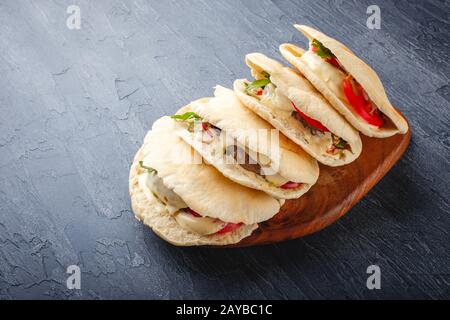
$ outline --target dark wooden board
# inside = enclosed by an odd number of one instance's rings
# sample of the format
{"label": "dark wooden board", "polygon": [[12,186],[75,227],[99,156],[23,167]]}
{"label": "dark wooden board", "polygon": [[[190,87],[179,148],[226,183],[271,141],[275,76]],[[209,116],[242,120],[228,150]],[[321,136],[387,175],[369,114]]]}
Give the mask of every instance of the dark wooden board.
{"label": "dark wooden board", "polygon": [[260,224],[258,229],[254,231],[251,236],[244,239],[234,247],[266,244],[295,239],[318,231],[333,223],[341,217],[357,203],[387,173],[400,158],[406,150],[411,138],[411,130],[405,134],[383,139],[371,138],[361,135],[363,143],[363,151],[357,160],[347,165],[339,167],[332,167],[320,165],[320,175],[317,182],[305,195],[298,199],[286,201],[281,210],[274,218]]}

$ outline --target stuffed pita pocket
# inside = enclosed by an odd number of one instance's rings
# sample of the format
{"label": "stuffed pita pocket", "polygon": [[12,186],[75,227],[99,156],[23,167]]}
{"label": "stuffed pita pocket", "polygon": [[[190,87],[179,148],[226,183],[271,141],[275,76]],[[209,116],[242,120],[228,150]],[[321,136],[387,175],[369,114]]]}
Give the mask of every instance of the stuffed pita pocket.
{"label": "stuffed pita pocket", "polygon": [[372,137],[385,138],[399,133],[403,134],[408,131],[408,125],[406,121],[390,103],[380,80],[375,71],[361,60],[349,49],[341,43],[308,26],[296,25],[294,26],[309,39],[309,49],[306,51],[292,44],[281,44],[280,49],[282,55],[304,75],[353,126],[365,135]]}
{"label": "stuffed pita pocket", "polygon": [[202,155],[204,159],[215,167],[228,178],[245,186],[263,191],[272,196],[281,199],[291,199],[298,198],[309,190],[317,180],[319,174],[319,170],[317,162],[268,123],[243,106],[232,91],[218,85],[215,90],[215,97],[200,99],[181,109],[174,118],[181,118],[188,114],[195,114],[198,118],[199,131],[192,130],[192,122],[184,121],[177,121],[180,129],[176,131],[183,139]]}
{"label": "stuffed pita pocket", "polygon": [[361,154],[362,144],[359,134],[314,88],[307,80],[290,68],[284,66],[278,62],[259,53],[254,53],[246,55],[246,62],[256,80],[252,81],[242,79],[234,81],[234,90],[237,96],[243,104],[278,129],[291,140],[297,144],[318,161],[329,166],[338,166],[347,164],[355,160]]}
{"label": "stuffed pita pocket", "polygon": [[155,122],[145,139],[144,144],[138,152],[131,167],[129,185],[133,211],[138,219],[151,227],[155,233],[170,243],[181,246],[200,245],[224,245],[238,242],[251,234],[253,230],[257,228],[257,223],[271,218],[279,211],[282,201],[277,200],[262,192],[244,187],[227,179],[211,166],[197,159],[202,159],[184,142],[174,132],[174,121],[168,117],[163,117]]}

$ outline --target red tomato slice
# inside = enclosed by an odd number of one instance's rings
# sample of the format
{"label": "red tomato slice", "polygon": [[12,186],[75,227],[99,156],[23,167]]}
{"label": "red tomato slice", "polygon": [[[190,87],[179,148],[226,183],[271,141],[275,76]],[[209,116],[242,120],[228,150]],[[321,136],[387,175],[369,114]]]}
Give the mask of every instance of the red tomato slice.
{"label": "red tomato slice", "polygon": [[205,122],[202,122],[202,127],[203,131],[204,131],[211,137],[213,137],[213,133],[209,130],[209,124]]}
{"label": "red tomato slice", "polygon": [[377,127],[381,127],[384,122],[383,118],[379,114],[379,110],[372,111],[372,106],[370,101],[366,101],[362,92],[362,87],[358,94],[355,93],[350,79],[346,78],[343,82],[343,90],[346,97],[349,103],[354,109],[358,115],[362,118],[368,123]]}
{"label": "red tomato slice", "polygon": [[332,65],[339,69],[341,69],[341,67],[337,59],[333,57],[334,58],[328,58],[326,61]]}
{"label": "red tomato slice", "polygon": [[293,189],[298,188],[301,184],[302,183],[298,183],[290,181],[291,182],[288,182],[281,186],[281,188],[286,189]]}
{"label": "red tomato slice", "polygon": [[318,121],[309,117],[302,112],[297,108],[293,102],[291,102],[293,106],[297,112],[308,124],[316,129],[317,129],[324,132],[329,132],[329,130]]}
{"label": "red tomato slice", "polygon": [[217,232],[217,234],[225,234],[229,232],[231,232],[235,230],[243,224],[241,223],[227,223],[222,229]]}
{"label": "red tomato slice", "polygon": [[196,217],[203,217],[195,211],[190,208],[187,208],[187,212]]}

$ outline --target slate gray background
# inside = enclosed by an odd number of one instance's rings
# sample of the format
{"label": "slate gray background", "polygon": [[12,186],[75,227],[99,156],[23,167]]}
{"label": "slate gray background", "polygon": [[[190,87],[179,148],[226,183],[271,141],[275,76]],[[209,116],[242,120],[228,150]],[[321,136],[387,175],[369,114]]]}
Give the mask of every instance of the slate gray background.
{"label": "slate gray background", "polygon": [[[174,0],[170,1],[30,1],[2,0],[0,7],[0,298],[195,298],[450,298],[449,137],[449,33],[449,1],[291,1],[287,0],[205,1]],[[290,41],[304,45],[304,38],[290,26],[295,22],[313,25],[344,42],[377,70],[385,85],[391,100],[410,120],[413,137],[407,153],[381,182],[340,221],[319,233],[294,241],[275,245],[231,250],[173,247],[160,240],[148,229],[133,218],[128,197],[127,179],[130,162],[152,122],[194,99],[210,95],[215,84],[230,86],[235,78],[250,76],[242,58],[248,52],[259,51],[280,59],[277,48],[280,43]],[[65,288],[66,266],[78,264],[82,271],[82,291],[70,291]],[[366,267],[377,263],[382,269],[382,290],[366,290]],[[375,2],[382,10],[382,30],[369,30],[366,26],[366,7]],[[71,3],[81,6],[82,30],[70,30],[65,26],[66,9]]]}

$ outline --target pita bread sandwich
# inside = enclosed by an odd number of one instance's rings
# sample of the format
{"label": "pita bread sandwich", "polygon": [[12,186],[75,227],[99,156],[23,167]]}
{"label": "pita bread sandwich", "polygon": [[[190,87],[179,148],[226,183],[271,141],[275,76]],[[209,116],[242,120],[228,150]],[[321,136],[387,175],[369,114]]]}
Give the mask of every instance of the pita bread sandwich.
{"label": "pita bread sandwich", "polygon": [[155,233],[172,244],[181,246],[204,245],[223,245],[235,243],[248,236],[257,228],[257,223],[270,219],[279,211],[283,201],[277,200],[263,192],[245,187],[233,182],[225,177],[214,168],[206,163],[197,161],[201,157],[175,133],[175,121],[168,117],[163,117],[155,122],[151,131],[147,134],[143,145],[137,153],[131,167],[129,181],[129,188],[133,210],[137,218],[152,228]]}
{"label": "pita bread sandwich", "polygon": [[[279,199],[291,199],[298,198],[309,190],[318,178],[319,172],[318,163],[298,146],[290,141],[276,129],[241,104],[232,90],[217,85],[215,92],[215,97],[200,99],[183,108],[174,117],[177,121],[178,127],[177,134],[201,154],[204,159],[219,170],[224,176],[244,186],[263,191],[272,196]],[[200,130],[192,130],[195,123]],[[188,120],[186,115],[191,115]]]}
{"label": "pita bread sandwich", "polygon": [[362,144],[359,134],[328,102],[309,82],[294,70],[284,66],[276,60],[271,59],[260,53],[253,53],[246,56],[246,63],[251,69],[251,73],[256,80],[252,81],[241,79],[234,81],[234,90],[238,98],[244,105],[277,128],[286,136],[297,144],[318,161],[329,166],[339,166],[347,164],[353,161],[361,154]]}
{"label": "pita bread sandwich", "polygon": [[341,43],[308,26],[300,25],[294,26],[309,39],[309,49],[306,51],[292,44],[282,44],[280,48],[281,54],[304,75],[347,120],[357,129],[366,136],[382,138],[391,136],[398,133],[403,134],[408,131],[408,125],[406,121],[389,102],[382,83],[374,70],[360,59],[349,49]]}

